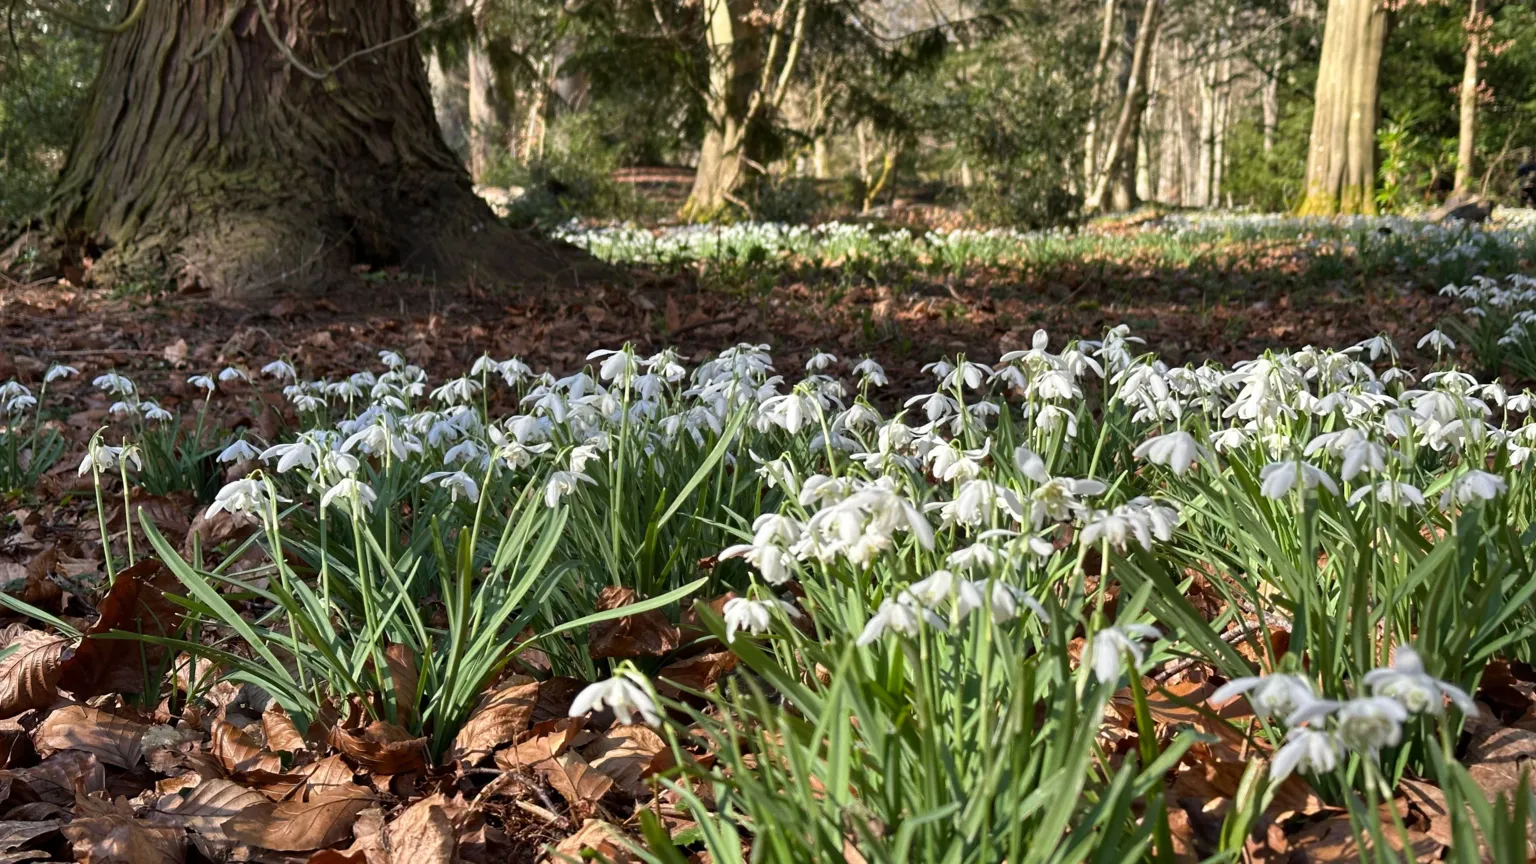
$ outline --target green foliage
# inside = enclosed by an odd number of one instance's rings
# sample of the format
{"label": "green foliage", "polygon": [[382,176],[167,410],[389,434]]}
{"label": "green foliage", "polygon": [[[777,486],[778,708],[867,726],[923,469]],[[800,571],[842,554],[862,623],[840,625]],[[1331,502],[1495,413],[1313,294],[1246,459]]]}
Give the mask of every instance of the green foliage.
{"label": "green foliage", "polygon": [[[29,4],[12,4],[4,20],[5,39],[0,46],[0,225],[34,216],[48,198],[54,176],[64,160],[78,112],[95,71],[100,38],[66,25]],[[90,0],[77,6],[98,15],[110,4],[104,0]]]}

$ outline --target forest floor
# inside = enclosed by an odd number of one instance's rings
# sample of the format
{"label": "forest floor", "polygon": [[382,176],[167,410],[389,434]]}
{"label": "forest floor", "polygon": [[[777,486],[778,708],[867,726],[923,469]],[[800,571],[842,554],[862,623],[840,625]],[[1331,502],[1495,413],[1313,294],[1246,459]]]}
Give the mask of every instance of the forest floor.
{"label": "forest floor", "polygon": [[[818,351],[879,357],[894,385],[881,398],[888,406],[925,385],[921,365],[956,353],[986,364],[1046,329],[1055,345],[1124,324],[1168,363],[1233,362],[1308,343],[1340,348],[1385,332],[1405,351],[1403,366],[1431,364],[1410,347],[1456,308],[1415,272],[1362,272],[1323,282],[1302,273],[1299,249],[1277,246],[1232,266],[1185,269],[1132,261],[1077,261],[1041,272],[977,269],[958,275],[849,276],[837,266],[768,268],[725,276],[704,265],[660,273],[638,268],[616,270],[614,282],[552,292],[446,288],[392,272],[364,273],[322,298],[276,295],[242,305],[196,295],[117,296],[64,283],[0,286],[0,383],[13,378],[37,390],[51,364],[69,364],[83,374],[48,385],[48,420],[66,435],[66,454],[35,488],[0,504],[0,583],[23,584],[20,596],[82,629],[114,627],[112,610],[149,601],[103,590],[90,475],[74,470],[86,441],[109,420],[109,398],[89,384],[97,375],[116,370],[185,420],[205,402],[187,377],[286,358],[308,379],[336,378],[378,365],[378,351],[394,350],[441,382],[485,354],[564,374],[588,365],[588,351],[633,343],[642,355],[674,346],[691,366],[735,343],[767,344],[787,376]],[[34,798],[37,821],[0,823],[0,862],[44,857],[71,848],[79,861],[180,862],[166,846],[200,818],[265,808],[234,848],[254,859],[356,864],[400,861],[449,821],[460,859],[478,862],[541,860],[541,846],[577,835],[567,852],[596,847],[623,860],[620,848],[583,829],[582,815],[603,812],[594,799],[578,806],[580,778],[544,776],[544,785],[520,780],[514,804],[486,805],[496,782],[384,764],[398,742],[344,739],[306,745],[299,730],[231,703],[221,707],[212,737],[159,751],[160,762],[139,764],[144,735],[179,721],[163,705],[125,733],[128,707],[59,707],[33,728],[0,721],[0,741],[31,750],[0,775]],[[202,495],[182,490],[137,499],[176,546],[198,535]],[[337,838],[356,837],[350,851],[297,855],[296,851],[336,845],[333,818],[296,840],[282,819],[313,819],[313,800],[346,812]],[[240,734],[238,724],[260,723],[270,750],[282,735],[314,749],[300,774]],[[375,764],[367,796],[330,800],[316,777],[349,768]],[[248,401],[208,420],[213,439],[246,426],[275,441],[278,419],[251,415]],[[562,717],[576,682],[565,679],[563,691],[546,681],[522,721]],[[60,767],[60,754],[91,764],[85,788],[52,777],[38,765]],[[215,831],[191,838],[198,855],[227,854],[233,841]],[[198,772],[244,783],[205,780],[189,798],[158,799]],[[358,812],[380,800],[410,804],[392,813],[389,826]],[[138,574],[117,582],[149,596],[163,587]],[[113,674],[111,664],[94,655],[86,660],[95,679]],[[123,514],[107,512],[103,524],[121,540]],[[297,787],[299,796],[272,806],[251,789],[284,799]],[[62,826],[69,844],[40,838]],[[234,795],[239,802],[204,802],[204,795]],[[573,804],[561,809],[549,796],[551,788]],[[347,755],[317,758],[331,744]],[[0,691],[11,671],[0,662]]]}

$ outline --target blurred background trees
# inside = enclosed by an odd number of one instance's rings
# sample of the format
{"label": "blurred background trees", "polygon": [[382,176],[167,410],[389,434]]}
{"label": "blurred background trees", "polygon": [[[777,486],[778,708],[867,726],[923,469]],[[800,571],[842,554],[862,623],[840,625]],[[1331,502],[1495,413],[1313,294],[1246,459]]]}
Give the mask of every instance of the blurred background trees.
{"label": "blurred background trees", "polygon": [[[748,0],[417,0],[421,49],[442,134],[480,186],[500,190],[517,220],[562,221],[573,216],[800,219],[881,209],[894,203],[933,203],[967,208],[979,222],[1054,226],[1151,202],[1174,207],[1245,207],[1319,212],[1406,211],[1437,205],[1454,191],[1513,203],[1515,169],[1536,158],[1536,7],[1521,0]],[[0,219],[21,221],[42,209],[61,166],[104,39],[87,22],[122,20],[123,0],[12,0],[0,49]]]}

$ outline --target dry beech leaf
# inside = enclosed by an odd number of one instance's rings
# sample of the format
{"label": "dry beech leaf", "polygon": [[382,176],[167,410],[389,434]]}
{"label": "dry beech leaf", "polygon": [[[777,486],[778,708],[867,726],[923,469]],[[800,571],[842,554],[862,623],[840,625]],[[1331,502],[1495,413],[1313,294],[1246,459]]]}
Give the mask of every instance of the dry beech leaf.
{"label": "dry beech leaf", "polygon": [[389,855],[386,837],[386,818],[380,807],[369,807],[360,812],[355,820],[353,828],[353,841],[346,851],[350,854],[361,854],[369,864],[389,864]]}
{"label": "dry beech leaf", "polygon": [[337,788],[354,785],[355,771],[340,755],[332,755],[318,761],[308,768],[304,780],[304,796],[306,800]]}
{"label": "dry beech leaf", "polygon": [[332,743],[345,754],[367,770],[377,774],[392,774],[424,770],[426,766],[426,738],[413,738],[404,728],[382,721],[375,721],[359,731],[336,727],[332,733]]}
{"label": "dry beech leaf", "polygon": [[332,849],[323,849],[316,852],[308,858],[306,864],[369,864],[366,853],[362,851],[343,851]]}
{"label": "dry beech leaf", "polygon": [[268,749],[275,752],[296,753],[309,750],[308,744],[294,722],[280,705],[274,700],[262,714],[261,723],[266,744]]}
{"label": "dry beech leaf", "polygon": [[665,695],[676,697],[681,693],[679,687],[697,691],[707,690],[718,680],[721,675],[734,669],[737,664],[736,655],[728,650],[703,654],[677,661],[664,666],[657,674],[658,688]]}
{"label": "dry beech leaf", "polygon": [[571,718],[567,717],[543,722],[535,726],[516,747],[496,752],[496,762],[498,766],[509,769],[524,766],[534,765],[554,758],[565,752],[580,735],[584,734],[586,718]]}
{"label": "dry beech leaf", "polygon": [[36,839],[52,833],[65,823],[62,819],[37,821],[0,821],[0,852],[9,852]]}
{"label": "dry beech leaf", "polygon": [[579,861],[593,858],[618,864],[631,864],[637,860],[622,841],[626,836],[620,829],[609,823],[594,819],[587,819],[579,831],[563,840],[552,850],[554,854],[550,860],[557,861],[574,860]]}
{"label": "dry beech leaf", "polygon": [[512,741],[529,726],[537,703],[540,685],[534,682],[514,684],[485,695],[455,737],[449,756],[452,761],[470,760],[489,753]]}
{"label": "dry beech leaf", "polygon": [[212,719],[210,728],[211,734],[210,751],[227,772],[232,775],[248,774],[259,771],[275,774],[282,772],[281,758],[263,748],[249,735],[234,725],[219,719]]}
{"label": "dry beech leaf", "polygon": [[620,789],[633,796],[647,796],[651,788],[644,780],[655,772],[671,766],[670,751],[665,742],[656,732],[642,725],[621,726],[612,728],[582,749],[582,753],[593,769],[610,778]]}
{"label": "dry beech leaf", "polygon": [[63,665],[59,686],[82,700],[105,693],[138,693],[146,686],[144,670],[158,668],[169,649],[145,643],[126,643],[119,639],[102,638],[102,634],[115,630],[158,636],[169,636],[177,632],[183,620],[184,609],[167,599],[166,593],[180,591],[180,582],[170,570],[155,560],[144,560],[120,572],[107,595],[98,604],[98,618],[87,631],[73,655]]}
{"label": "dry beech leaf", "polygon": [[1406,778],[1399,781],[1398,787],[1405,799],[1423,814],[1428,823],[1427,836],[1446,846],[1452,845],[1452,819],[1448,809],[1448,803],[1442,790],[1429,782]]}
{"label": "dry beech leaf", "polygon": [[419,683],[417,656],[409,646],[398,643],[391,643],[384,648],[385,661],[393,692],[400,725],[409,726],[414,723]]}
{"label": "dry beech leaf", "polygon": [[[681,641],[681,633],[659,609],[594,623],[589,630],[589,654],[595,659],[661,656],[677,648]],[[639,599],[633,589],[610,585],[602,590],[597,605],[598,611],[609,610],[633,604]]]}
{"label": "dry beech leaf", "polygon": [[66,807],[73,803],[79,795],[104,792],[106,788],[105,771],[99,759],[93,753],[71,750],[55,754],[41,761],[38,765],[12,772],[0,772],[0,776],[10,781],[20,781],[41,801],[55,806]]}
{"label": "dry beech leaf", "polygon": [[[1357,846],[1350,819],[1347,814],[1336,814],[1307,825],[1287,836],[1292,852],[1288,860],[1300,864],[1328,864],[1364,861],[1365,857]],[[1407,834],[1414,860],[1422,861],[1435,860],[1443,846],[1422,832],[1409,827]],[[1382,833],[1390,848],[1400,855],[1402,841],[1397,830],[1387,830]],[[1390,817],[1384,814],[1382,818],[1385,825]],[[1370,838],[1367,833],[1366,837],[1368,853]]]}
{"label": "dry beech leaf", "polygon": [[72,640],[36,630],[23,630],[7,643],[0,661],[0,717],[11,717],[28,710],[46,708],[58,700],[57,689],[63,664],[73,653]]}
{"label": "dry beech leaf", "polygon": [[40,753],[75,750],[92,753],[104,764],[126,769],[133,768],[143,757],[143,739],[148,726],[88,706],[72,705],[51,712],[34,733],[33,740]]}
{"label": "dry beech leaf", "polygon": [[259,793],[224,779],[204,779],[184,791],[164,795],[154,803],[149,819],[156,824],[188,829],[218,841],[230,840],[221,827],[224,822],[250,807],[267,803],[267,799]]}
{"label": "dry beech leaf", "polygon": [[453,864],[457,844],[454,827],[446,808],[447,798],[440,793],[417,802],[408,808],[389,825],[385,833],[391,864]]}
{"label": "dry beech leaf", "polygon": [[83,796],[77,800],[75,819],[60,830],[71,843],[76,860],[88,864],[181,864],[185,858],[185,834],[181,829],[155,826],[136,818],[125,798],[110,802]]}
{"label": "dry beech leaf", "polygon": [[613,779],[595,770],[580,756],[573,752],[567,752],[533,766],[549,785],[572,805],[589,805],[601,799],[614,785]]}
{"label": "dry beech leaf", "polygon": [[1532,759],[1536,759],[1536,732],[1510,727],[1495,727],[1482,736],[1474,738],[1468,748],[1464,761],[1470,776],[1490,799],[1500,794],[1509,794],[1518,788],[1523,774],[1534,767]]}
{"label": "dry beech leaf", "polygon": [[283,852],[309,851],[333,845],[347,838],[351,833],[353,823],[359,813],[375,802],[367,790],[358,786],[335,788],[306,802],[291,801],[276,803],[268,802],[250,806],[222,824],[224,832],[234,840],[267,849]]}

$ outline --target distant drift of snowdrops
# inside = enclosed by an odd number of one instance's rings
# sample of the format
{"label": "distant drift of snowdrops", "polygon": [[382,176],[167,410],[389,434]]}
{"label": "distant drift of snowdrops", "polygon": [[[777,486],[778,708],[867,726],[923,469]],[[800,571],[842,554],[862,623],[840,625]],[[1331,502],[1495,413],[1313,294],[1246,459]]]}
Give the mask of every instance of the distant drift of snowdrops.
{"label": "distant drift of snowdrops", "polygon": [[[446,749],[481,693],[527,647],[547,653],[550,673],[592,682],[571,707],[653,725],[675,748],[676,767],[657,779],[698,826],[689,836],[716,860],[844,862],[850,846],[866,861],[1030,862],[1172,858],[1166,779],[1206,736],[1153,718],[1147,695],[1170,669],[1193,660],[1229,683],[1199,700],[1247,699],[1225,713],[1248,752],[1214,852],[1235,856],[1284,784],[1307,783],[1379,850],[1404,829],[1379,806],[1408,775],[1438,783],[1459,820],[1455,854],[1477,855],[1474,834],[1523,845],[1526,827],[1486,801],[1455,755],[1479,675],[1494,656],[1536,661],[1531,392],[1513,393],[1452,367],[1404,370],[1385,336],[1340,351],[1308,348],[1224,366],[1168,367],[1121,326],[1099,340],[1062,342],[1045,334],[988,364],[963,356],[930,364],[931,388],[888,415],[868,397],[887,382],[877,359],[816,354],[801,371],[778,368],[764,346],[739,345],[692,369],[670,350],[644,357],[627,348],[593,352],[588,370],[559,378],[512,359],[481,358],[460,377],[438,383],[394,352],[344,379],[309,380],[285,361],[193,377],[210,399],[254,399],[252,384],[278,383],[301,425],[276,441],[244,436],[215,444],[218,463],[239,468],[204,514],[246,528],[219,548],[174,549],[142,514],[143,544],[103,548],[112,572],[150,554],[167,562],[188,592],[188,633],[169,642],[269,691],[302,725],[329,699],[383,693],[360,703]],[[657,608],[670,616],[729,591],[728,603],[693,607],[700,625],[738,658],[739,669],[701,693],[666,678],[663,658],[593,660],[585,642],[591,623]],[[78,468],[94,478],[99,509],[153,480],[168,421],[131,380],[111,372],[94,379],[118,403]],[[5,384],[6,440],[34,434],[39,399],[17,383]],[[1133,711],[1136,745],[1111,753],[1100,736],[1112,701]],[[418,664],[416,693],[391,687],[389,645],[409,645]],[[647,811],[645,860],[673,864],[686,858]],[[637,604],[600,611],[599,596],[609,586],[633,590]],[[1452,337],[1436,330],[1424,346],[1447,350]],[[242,616],[225,591],[248,597]],[[445,612],[426,617],[429,595]]]}
{"label": "distant drift of snowdrops", "polygon": [[1326,276],[1351,259],[1368,268],[1380,265],[1427,269],[1439,280],[1465,280],[1474,274],[1512,271],[1520,260],[1536,256],[1536,211],[1506,210],[1490,225],[1427,222],[1397,216],[1328,218],[1219,212],[1178,214],[1117,231],[978,229],[932,230],[886,229],[863,223],[830,222],[812,226],[753,222],[649,228],[628,224],[587,228],[575,222],[554,234],[610,262],[668,266],[784,261],[801,263],[903,267],[951,272],[974,267],[1033,267],[1103,255],[1123,260],[1139,252],[1150,252],[1176,266],[1216,252],[1226,255],[1244,244],[1260,255],[1272,243],[1299,247],[1319,275]]}

